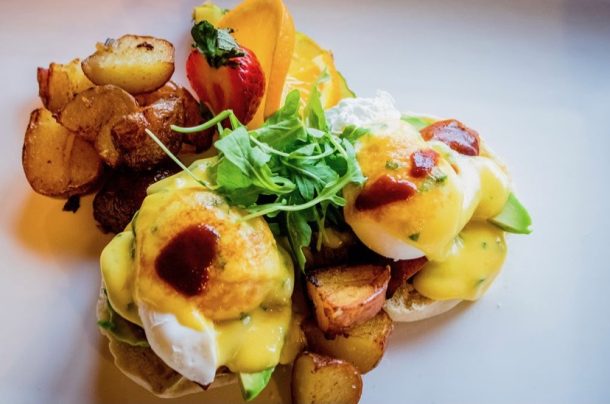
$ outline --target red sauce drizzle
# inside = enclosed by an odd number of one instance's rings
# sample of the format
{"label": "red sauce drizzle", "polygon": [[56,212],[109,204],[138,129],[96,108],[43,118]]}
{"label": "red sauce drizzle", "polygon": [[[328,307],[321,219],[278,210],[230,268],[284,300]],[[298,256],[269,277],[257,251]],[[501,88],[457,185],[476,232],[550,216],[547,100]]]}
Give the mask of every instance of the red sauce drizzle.
{"label": "red sauce drizzle", "polygon": [[172,239],[161,251],[155,262],[155,266],[158,276],[179,292],[187,296],[193,296],[202,292],[205,288],[208,277],[208,268],[216,256],[218,235],[211,227],[204,225],[193,225],[183,230]]}
{"label": "red sauce drizzle", "polygon": [[411,167],[410,172],[413,177],[419,178],[426,177],[438,163],[439,154],[432,150],[419,150],[412,153],[410,157],[411,163]]}
{"label": "red sauce drizzle", "polygon": [[474,130],[466,126],[458,120],[451,119],[449,120],[440,121],[428,126],[420,131],[422,137],[426,140],[437,140],[446,144],[452,149],[462,154],[470,156],[479,156],[479,134]]}
{"label": "red sauce drizzle", "polygon": [[382,176],[369,186],[365,187],[363,191],[358,196],[355,202],[356,209],[361,210],[368,210],[375,209],[384,205],[398,201],[407,199],[414,195],[417,191],[417,187],[411,182],[406,180],[396,179],[389,176]]}

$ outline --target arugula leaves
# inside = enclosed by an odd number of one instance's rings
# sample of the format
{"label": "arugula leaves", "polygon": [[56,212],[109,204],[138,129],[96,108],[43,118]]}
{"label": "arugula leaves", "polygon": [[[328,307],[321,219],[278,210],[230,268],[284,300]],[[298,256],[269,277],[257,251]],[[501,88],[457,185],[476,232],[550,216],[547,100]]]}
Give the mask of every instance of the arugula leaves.
{"label": "arugula leaves", "polygon": [[[215,125],[229,116],[233,128],[223,128],[215,145],[219,153],[216,165],[211,169],[210,178],[214,190],[226,198],[230,204],[244,209],[248,212],[243,221],[263,215],[275,231],[288,238],[294,257],[300,268],[304,269],[306,259],[302,248],[311,245],[314,225],[318,234],[317,246],[321,245],[327,218],[334,221],[342,217],[340,209],[346,204],[341,192],[345,186],[352,183],[362,185],[365,180],[357,162],[353,145],[357,139],[367,133],[365,129],[349,126],[340,134],[332,133],[329,128],[316,86],[313,86],[308,102],[302,114],[300,110],[300,93],[296,90],[288,93],[284,105],[259,128],[249,131],[236,120],[230,111],[225,111],[213,119]],[[211,121],[194,128],[171,127],[176,131],[186,133],[212,126]]]}

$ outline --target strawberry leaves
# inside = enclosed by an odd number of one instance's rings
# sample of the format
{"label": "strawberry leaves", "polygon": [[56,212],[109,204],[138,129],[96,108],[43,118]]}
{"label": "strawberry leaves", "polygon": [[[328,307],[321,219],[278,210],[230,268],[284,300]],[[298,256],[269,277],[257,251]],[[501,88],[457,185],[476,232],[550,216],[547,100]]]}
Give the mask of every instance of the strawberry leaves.
{"label": "strawberry leaves", "polygon": [[231,65],[234,58],[244,56],[244,52],[239,46],[231,34],[232,30],[228,29],[217,29],[207,21],[203,20],[192,27],[191,34],[194,42],[193,47],[199,50],[205,57],[208,63],[211,67],[218,68],[222,66]]}

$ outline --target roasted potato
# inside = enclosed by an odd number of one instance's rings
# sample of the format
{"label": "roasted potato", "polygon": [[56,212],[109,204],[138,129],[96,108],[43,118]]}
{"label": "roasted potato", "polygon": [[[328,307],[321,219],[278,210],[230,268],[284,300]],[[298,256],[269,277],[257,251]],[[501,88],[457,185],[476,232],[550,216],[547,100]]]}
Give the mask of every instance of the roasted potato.
{"label": "roasted potato", "polygon": [[49,110],[41,108],[32,112],[25,136],[22,157],[22,161],[26,177],[33,189],[37,192],[46,196],[65,198],[75,195],[86,194],[95,188],[103,173],[103,163],[92,146],[58,123]]}
{"label": "roasted potato", "polygon": [[291,390],[293,404],[358,404],[362,391],[362,378],[358,371],[351,363],[341,360],[304,351],[294,362],[292,375]]}
{"label": "roasted potato", "polygon": [[383,258],[379,256],[363,245],[351,231],[334,231],[333,238],[336,240],[332,243],[327,243],[322,245],[320,251],[313,246],[305,247],[303,251],[306,257],[306,270],[316,270],[335,266],[355,264],[364,262],[371,263],[384,262]]}
{"label": "roasted potato", "polygon": [[173,163],[167,165],[161,166],[145,172],[138,172],[122,170],[116,170],[110,175],[105,183],[95,197],[93,201],[93,213],[94,217],[102,229],[107,232],[118,233],[124,230],[131,220],[133,216],[140,207],[145,196],[148,186],[179,171],[179,167]]}
{"label": "roasted potato", "polygon": [[181,97],[181,90],[182,88],[172,81],[168,81],[168,82],[158,89],[154,91],[140,94],[134,96],[139,105],[143,107],[150,105],[157,101],[161,99]]}
{"label": "roasted potato", "polygon": [[126,115],[139,111],[139,107],[135,99],[129,94],[117,86],[111,85],[97,86],[80,93],[69,102],[58,114],[58,120],[63,126],[76,133],[84,139],[93,143],[101,158],[112,167],[120,165],[120,156],[112,141],[111,130],[116,123]]}
{"label": "roasted potato", "polygon": [[56,113],[61,109],[77,94],[85,90],[94,86],[94,85],[84,74],[81,67],[81,61],[77,58],[66,64],[51,63],[48,68],[39,67],[37,71],[37,77],[39,88],[39,95],[45,107],[51,112]]}
{"label": "roasted potato", "polygon": [[389,282],[386,294],[386,298],[391,298],[397,289],[406,284],[407,281],[421,270],[428,261],[426,257],[421,257],[416,259],[392,261],[389,264],[391,268],[391,278]]}
{"label": "roasted potato", "polygon": [[170,125],[184,122],[185,111],[183,98],[164,98],[156,101],[140,111],[129,114],[118,120],[111,129],[112,142],[120,157],[120,161],[128,167],[137,170],[147,169],[169,159],[168,155],[146,134],[145,130],[149,128],[173,154],[177,154],[182,147],[183,135],[172,130]]}
{"label": "roasted potato", "polygon": [[[213,118],[212,112],[202,103],[197,102],[190,92],[183,88],[181,93],[185,103],[185,123],[181,126],[188,127],[196,126]],[[184,142],[195,147],[195,152],[200,153],[210,148],[212,144],[214,135],[216,132],[216,128],[214,127],[204,131],[186,134],[184,136]]]}
{"label": "roasted potato", "polygon": [[353,364],[362,375],[376,367],[384,353],[389,336],[393,329],[393,322],[382,309],[375,317],[363,323],[353,327],[338,335],[327,338],[314,321],[310,319],[303,323],[302,327],[307,339],[309,350],[321,354],[344,360]]}
{"label": "roasted potato", "polygon": [[307,277],[307,291],[314,305],[317,322],[322,331],[333,334],[342,332],[347,329],[370,319],[376,315],[381,309],[385,300],[386,289],[390,278],[390,266],[376,265],[355,265],[353,266],[341,266],[310,272]]}
{"label": "roasted potato", "polygon": [[[165,99],[174,97],[178,97],[183,100],[184,112],[184,118],[183,122],[175,122],[180,126],[189,127],[196,126],[214,117],[204,104],[200,104],[192,95],[190,92],[183,87],[178,86],[174,83],[170,81],[156,91],[135,96],[137,101],[141,106],[147,106],[161,99]],[[185,143],[193,145],[197,153],[203,152],[211,147],[216,128],[212,128],[205,131],[186,134],[182,135]]]}
{"label": "roasted potato", "polygon": [[174,71],[174,46],[168,41],[148,36],[125,35],[115,40],[110,38],[105,44],[98,43],[96,52],[82,62],[82,68],[86,76],[94,83],[98,85],[112,84],[120,87],[131,94],[139,94],[153,91],[163,86],[171,77]]}

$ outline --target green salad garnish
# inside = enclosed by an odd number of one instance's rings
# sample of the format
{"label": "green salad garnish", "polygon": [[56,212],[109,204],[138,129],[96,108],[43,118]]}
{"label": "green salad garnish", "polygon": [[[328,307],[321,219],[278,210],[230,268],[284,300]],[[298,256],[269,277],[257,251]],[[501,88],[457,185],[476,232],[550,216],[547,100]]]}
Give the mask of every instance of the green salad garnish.
{"label": "green salad garnish", "polygon": [[[224,111],[206,123],[192,128],[171,127],[176,131],[183,133],[193,133],[218,125],[219,139],[214,143],[218,153],[217,163],[210,168],[210,184],[195,177],[199,182],[226,198],[229,204],[245,209],[248,213],[244,220],[264,215],[274,231],[288,238],[294,256],[300,268],[304,269],[306,259],[302,248],[311,244],[313,228],[318,231],[317,247],[319,248],[325,236],[326,221],[339,225],[344,220],[340,209],[346,204],[341,191],[347,184],[361,185],[365,181],[355,156],[354,142],[368,130],[349,126],[340,133],[333,133],[330,129],[315,85],[304,111],[300,111],[300,94],[296,89],[288,94],[284,105],[259,128],[250,131],[239,122],[231,111]],[[173,160],[193,176],[183,164],[165,148],[152,132],[146,131]],[[227,129],[221,125],[228,120],[231,127]]]}

